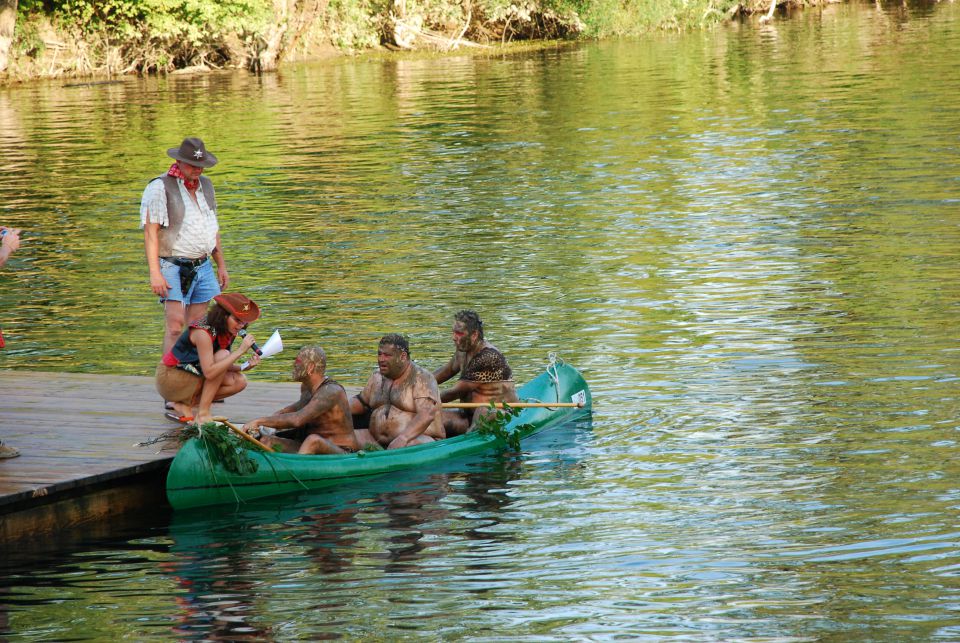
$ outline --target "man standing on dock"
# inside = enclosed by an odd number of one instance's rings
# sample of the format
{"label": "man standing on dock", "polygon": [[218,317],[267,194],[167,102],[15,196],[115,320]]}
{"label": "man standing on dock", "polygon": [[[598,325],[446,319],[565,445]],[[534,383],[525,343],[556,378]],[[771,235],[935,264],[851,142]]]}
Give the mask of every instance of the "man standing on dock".
{"label": "man standing on dock", "polygon": [[[461,376],[454,386],[441,394],[441,402],[461,401],[471,403],[502,402],[510,403],[518,400],[511,370],[503,354],[491,344],[484,339],[483,324],[477,313],[471,310],[464,310],[456,313],[452,333],[455,352],[448,363],[433,373],[439,385],[460,372]],[[458,435],[468,432],[480,415],[489,412],[485,407],[474,410],[443,410],[443,421],[447,435]]]}
{"label": "man standing on dock", "polygon": [[[19,235],[21,230],[0,226],[0,267],[4,266],[11,255],[19,248],[20,242]],[[0,459],[4,459],[16,457],[20,455],[19,450],[5,445],[0,440]],[[0,330],[0,348],[4,347],[4,342],[2,334],[2,330]]]}
{"label": "man standing on dock", "polygon": [[[204,169],[213,167],[218,159],[205,148],[200,138],[185,138],[179,148],[169,148],[166,154],[175,160],[166,173],[150,181],[143,192],[140,210],[151,290],[159,297],[165,312],[165,331],[162,354],[166,354],[185,328],[205,315],[208,302],[228,287],[229,278],[220,240],[214,188],[211,181],[202,175]],[[217,274],[213,272],[211,258],[217,263]]]}

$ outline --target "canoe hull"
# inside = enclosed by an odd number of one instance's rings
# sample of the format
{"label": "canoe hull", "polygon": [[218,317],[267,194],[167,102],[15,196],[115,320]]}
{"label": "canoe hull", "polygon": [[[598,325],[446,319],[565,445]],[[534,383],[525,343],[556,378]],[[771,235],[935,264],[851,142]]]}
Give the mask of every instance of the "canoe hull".
{"label": "canoe hull", "polygon": [[[421,467],[504,447],[503,441],[493,436],[474,433],[401,449],[338,455],[308,456],[250,451],[249,456],[257,463],[256,472],[251,474],[231,473],[210,459],[204,446],[197,440],[190,440],[181,447],[171,466],[167,479],[167,496],[171,505],[176,509],[222,504],[233,504],[265,497],[307,490],[319,490],[350,485],[352,480],[385,474],[394,471]],[[585,408],[525,408],[506,428],[519,431],[522,439],[589,411],[591,402],[590,390],[578,371],[569,365],[560,364],[552,367],[519,389],[520,400],[583,402]]]}

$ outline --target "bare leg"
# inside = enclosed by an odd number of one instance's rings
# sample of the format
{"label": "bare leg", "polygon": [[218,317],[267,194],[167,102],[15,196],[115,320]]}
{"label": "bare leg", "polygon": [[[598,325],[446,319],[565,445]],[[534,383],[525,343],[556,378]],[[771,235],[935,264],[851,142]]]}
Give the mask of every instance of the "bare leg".
{"label": "bare leg", "polygon": [[[227,372],[216,378],[211,379],[205,378],[197,410],[194,416],[198,424],[209,422],[212,416],[210,407],[214,399],[225,397],[228,390],[232,395],[246,387],[246,379],[242,374]],[[214,361],[218,362],[229,359],[230,352],[226,350],[219,350],[214,355]],[[227,390],[223,390],[223,386],[231,375],[239,377],[230,378]]]}
{"label": "bare leg", "polygon": [[225,376],[215,397],[216,400],[221,400],[236,394],[242,391],[246,388],[248,381],[242,373],[236,372],[228,372]]}
{"label": "bare leg", "polygon": [[185,307],[181,301],[168,300],[164,302],[165,330],[162,351],[164,355],[168,352],[187,326],[203,317],[207,308],[207,304],[192,304]]}
{"label": "bare leg", "polygon": [[468,432],[471,426],[470,420],[457,410],[443,410],[442,415],[443,424],[448,437],[464,434]]}
{"label": "bare leg", "polygon": [[173,402],[173,409],[178,415],[183,416],[190,416],[194,413],[191,405],[180,402]]}
{"label": "bare leg", "polygon": [[374,438],[368,429],[355,429],[354,432],[357,440],[361,448],[368,445],[380,447],[381,446],[378,441]]}
{"label": "bare leg", "polygon": [[186,309],[185,319],[187,326],[200,319],[205,315],[208,308],[208,303],[194,303],[188,305]]}
{"label": "bare leg", "polygon": [[425,435],[421,435],[411,440],[410,440],[407,446],[410,446],[429,443],[435,441],[435,438]]}
{"label": "bare leg", "polygon": [[181,301],[167,300],[164,304],[165,326],[165,331],[162,348],[162,354],[165,355],[170,349],[182,333],[186,325],[186,309]]}
{"label": "bare leg", "polygon": [[296,453],[301,446],[301,442],[290,439],[277,437],[273,435],[261,435],[260,442],[269,447],[273,448],[279,446],[281,447],[284,453]]}
{"label": "bare leg", "polygon": [[346,451],[319,435],[315,434],[309,434],[300,447],[298,454],[341,454],[346,453]]}

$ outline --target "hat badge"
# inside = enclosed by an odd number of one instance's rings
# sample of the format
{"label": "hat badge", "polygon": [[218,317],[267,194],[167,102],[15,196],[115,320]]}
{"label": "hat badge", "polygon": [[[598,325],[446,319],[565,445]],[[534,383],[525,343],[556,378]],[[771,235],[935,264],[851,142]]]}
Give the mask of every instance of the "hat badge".
{"label": "hat badge", "polygon": [[198,159],[202,159],[203,158],[203,154],[202,150],[197,149],[193,154],[194,157]]}
{"label": "hat badge", "polygon": [[248,312],[250,307],[250,305],[249,304],[245,304],[242,309],[243,312]]}

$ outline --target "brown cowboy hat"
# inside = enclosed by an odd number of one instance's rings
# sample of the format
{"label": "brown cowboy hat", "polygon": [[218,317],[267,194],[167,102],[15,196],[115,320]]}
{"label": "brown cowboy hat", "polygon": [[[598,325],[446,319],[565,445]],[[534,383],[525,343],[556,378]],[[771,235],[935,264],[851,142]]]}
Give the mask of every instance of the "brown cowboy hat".
{"label": "brown cowboy hat", "polygon": [[179,148],[168,148],[167,155],[174,159],[188,164],[193,166],[205,168],[213,167],[218,161],[215,155],[207,151],[202,140],[194,137],[189,137],[184,139]]}
{"label": "brown cowboy hat", "polygon": [[242,322],[246,323],[250,323],[259,318],[260,314],[259,308],[257,304],[244,295],[237,293],[223,293],[214,297],[214,301]]}

